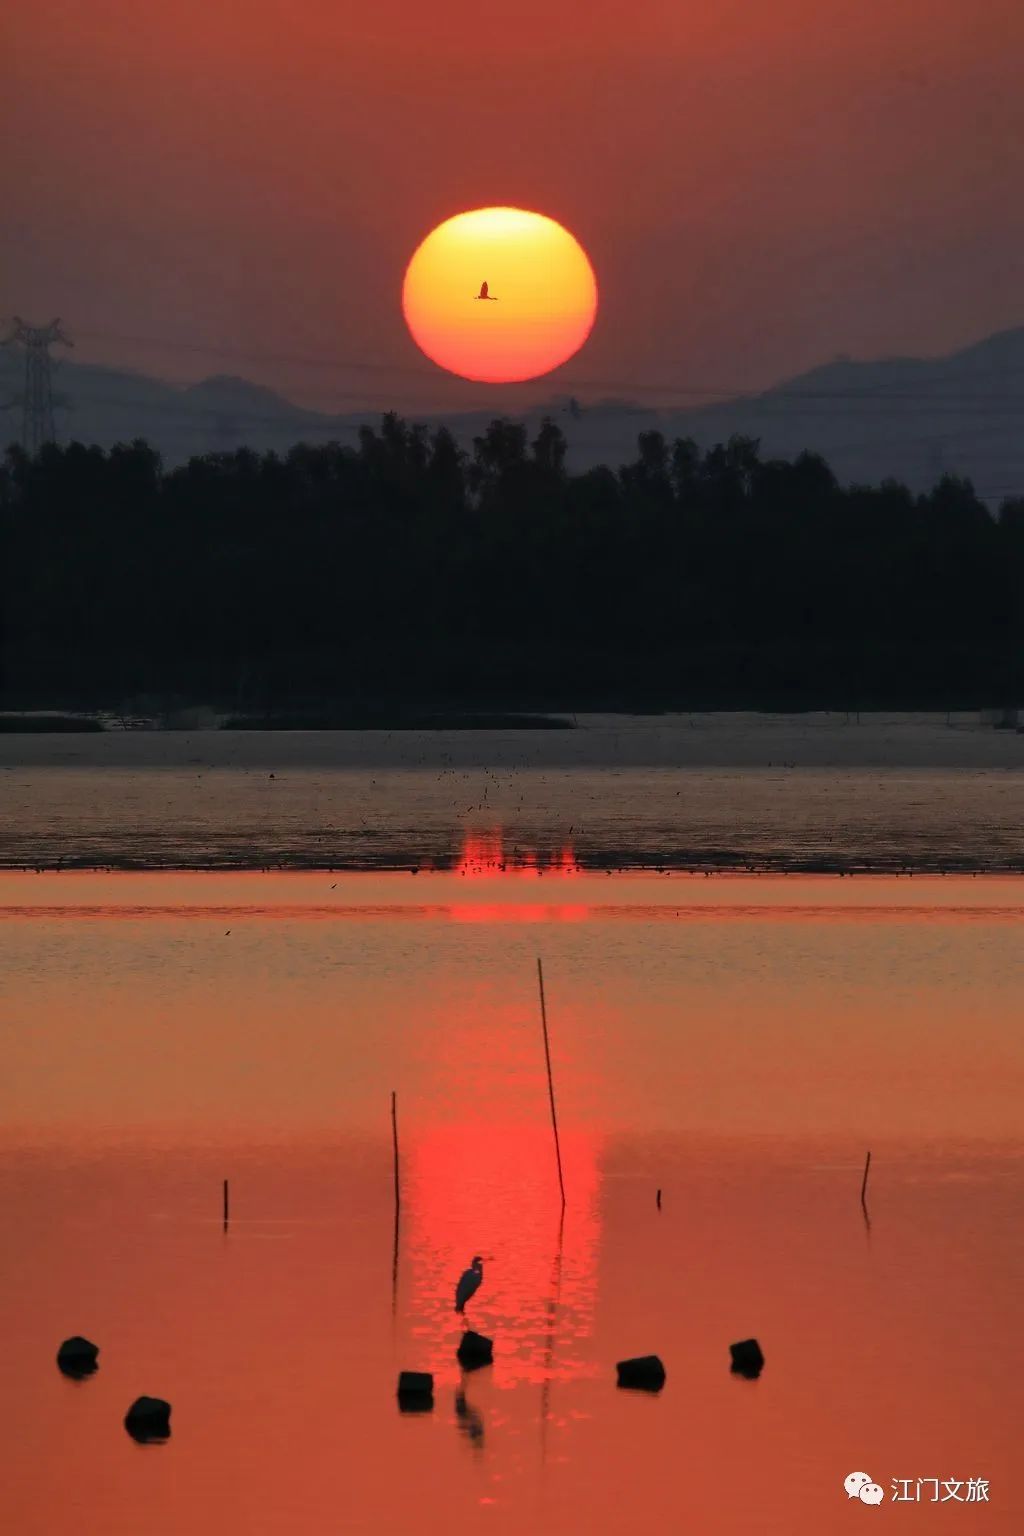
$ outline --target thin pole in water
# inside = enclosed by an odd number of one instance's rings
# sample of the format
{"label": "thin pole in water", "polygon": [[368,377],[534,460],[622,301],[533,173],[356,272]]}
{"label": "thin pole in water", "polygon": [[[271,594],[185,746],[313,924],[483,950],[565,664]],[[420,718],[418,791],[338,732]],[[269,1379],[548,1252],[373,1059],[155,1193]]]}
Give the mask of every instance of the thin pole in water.
{"label": "thin pole in water", "polygon": [[394,1198],[396,1218],[400,1207],[399,1156],[397,1124],[396,1092],[392,1090],[391,1099],[391,1113],[393,1140],[393,1164]]}
{"label": "thin pole in water", "polygon": [[566,1202],[560,1147],[556,1105],[551,1064],[542,965],[542,960],[538,957],[537,964],[541,1011],[549,1093],[555,1145],[559,1184],[563,1210]]}
{"label": "thin pole in water", "polygon": [[391,1099],[391,1111],[393,1142],[394,1210],[394,1223],[392,1269],[392,1304],[393,1316],[397,1310],[400,1198],[399,1163],[396,1093],[392,1090]]}
{"label": "thin pole in water", "polygon": [[866,1206],[866,1192],[871,1159],[871,1153],[868,1149],[866,1156],[861,1192],[861,1200],[862,1206]]}
{"label": "thin pole in water", "polygon": [[229,1182],[226,1177],[223,1181],[223,1225],[225,1232],[228,1228],[229,1222]]}
{"label": "thin pole in water", "polygon": [[398,1097],[395,1093],[395,1089],[391,1089],[391,1145],[395,1151],[395,1240],[391,1245],[391,1316],[398,1316],[398,1215],[401,1202],[398,1179]]}
{"label": "thin pole in water", "polygon": [[662,1203],[662,1191],[659,1186],[656,1193],[656,1201],[657,1209],[660,1210]]}

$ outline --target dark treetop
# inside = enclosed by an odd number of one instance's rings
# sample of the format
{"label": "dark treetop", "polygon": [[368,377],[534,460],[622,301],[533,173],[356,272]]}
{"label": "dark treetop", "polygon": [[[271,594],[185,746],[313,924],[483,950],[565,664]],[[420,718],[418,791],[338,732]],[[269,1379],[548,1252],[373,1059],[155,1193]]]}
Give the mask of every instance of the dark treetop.
{"label": "dark treetop", "polygon": [[766,462],[753,440],[737,438],[702,453],[693,442],[643,433],[633,463],[568,474],[562,433],[548,421],[530,444],[525,427],[496,420],[465,455],[444,428],[431,434],[389,414],[378,429],[363,428],[359,448],[295,446],[285,457],[246,451],[200,457],[168,473],[144,441],[112,449],[45,446],[33,460],[11,448],[0,471],[3,702],[8,706],[111,705],[135,697],[202,701],[254,713],[330,704],[360,711],[389,707],[945,707],[1019,702],[1024,693],[1024,500],[1008,502],[993,517],[967,482],[947,475],[924,497],[897,483],[842,488],[819,456]]}

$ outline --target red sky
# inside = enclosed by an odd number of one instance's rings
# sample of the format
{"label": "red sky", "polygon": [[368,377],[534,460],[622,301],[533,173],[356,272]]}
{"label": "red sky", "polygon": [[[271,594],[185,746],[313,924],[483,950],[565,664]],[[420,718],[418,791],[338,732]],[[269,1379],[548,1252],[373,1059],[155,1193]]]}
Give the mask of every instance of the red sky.
{"label": "red sky", "polygon": [[[506,6],[471,0],[379,0],[358,7],[341,0],[88,0],[35,0],[6,19],[4,142],[18,147],[5,186],[5,248],[0,311],[42,319],[59,313],[79,340],[78,355],[191,379],[213,371],[243,373],[342,410],[360,397],[410,406],[491,398],[478,386],[439,386],[404,330],[398,299],[404,265],[420,238],[444,216],[485,203],[516,203],[558,217],[589,249],[602,291],[598,325],[585,350],[565,368],[566,380],[659,381],[746,387],[767,383],[837,354],[938,353],[1024,319],[1024,100],[1019,83],[1024,13],[1020,0],[517,0]],[[282,365],[269,353],[338,360],[348,369]]]}

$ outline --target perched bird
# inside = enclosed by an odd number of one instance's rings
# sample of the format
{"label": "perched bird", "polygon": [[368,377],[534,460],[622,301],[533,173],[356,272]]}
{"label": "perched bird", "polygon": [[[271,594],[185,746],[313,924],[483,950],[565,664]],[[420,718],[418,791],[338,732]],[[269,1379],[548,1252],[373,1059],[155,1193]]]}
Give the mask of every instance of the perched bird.
{"label": "perched bird", "polygon": [[478,295],[474,296],[477,300],[496,302],[498,301],[495,297],[490,295],[488,289],[488,282],[484,281],[481,286],[481,289]]}
{"label": "perched bird", "polygon": [[459,1280],[455,1295],[455,1310],[459,1313],[464,1313],[466,1304],[476,1292],[481,1285],[483,1276],[482,1267],[482,1259],[479,1255],[472,1259],[471,1267],[464,1271]]}

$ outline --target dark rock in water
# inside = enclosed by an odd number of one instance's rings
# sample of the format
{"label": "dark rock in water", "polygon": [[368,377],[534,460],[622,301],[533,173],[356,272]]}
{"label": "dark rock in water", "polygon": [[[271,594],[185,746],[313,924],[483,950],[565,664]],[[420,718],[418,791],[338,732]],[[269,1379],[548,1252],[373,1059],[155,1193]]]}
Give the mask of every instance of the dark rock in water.
{"label": "dark rock in water", "polygon": [[431,1373],[404,1371],[400,1373],[398,1385],[398,1398],[400,1410],[404,1412],[421,1412],[430,1411],[433,1407],[433,1377]]}
{"label": "dark rock in water", "polygon": [[146,1396],[141,1396],[130,1407],[124,1421],[128,1434],[141,1443],[165,1439],[170,1436],[170,1422],[171,1404],[164,1400]]}
{"label": "dark rock in water", "polygon": [[493,1341],[471,1330],[463,1334],[457,1352],[457,1358],[464,1369],[469,1370],[493,1363]]}
{"label": "dark rock in water", "polygon": [[399,1396],[433,1394],[433,1375],[429,1373],[409,1371],[402,1371],[399,1376],[398,1391]]}
{"label": "dark rock in water", "polygon": [[665,1368],[659,1357],[655,1355],[637,1357],[617,1362],[618,1386],[657,1392],[663,1387],[666,1377]]}
{"label": "dark rock in water", "polygon": [[79,1379],[91,1374],[97,1370],[98,1346],[81,1336],[73,1336],[62,1343],[57,1354],[57,1363],[60,1370],[67,1376]]}
{"label": "dark rock in water", "polygon": [[753,1338],[729,1345],[732,1359],[731,1369],[733,1373],[741,1375],[748,1379],[756,1379],[760,1374],[765,1362],[763,1354],[757,1340]]}

